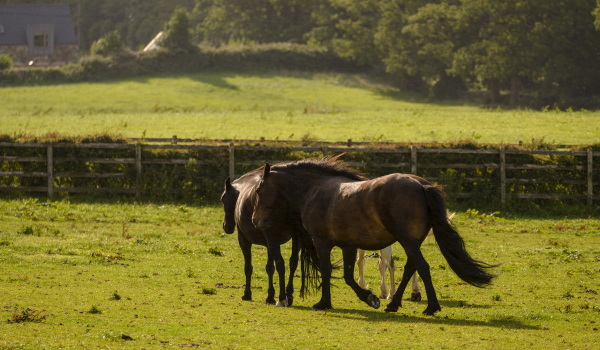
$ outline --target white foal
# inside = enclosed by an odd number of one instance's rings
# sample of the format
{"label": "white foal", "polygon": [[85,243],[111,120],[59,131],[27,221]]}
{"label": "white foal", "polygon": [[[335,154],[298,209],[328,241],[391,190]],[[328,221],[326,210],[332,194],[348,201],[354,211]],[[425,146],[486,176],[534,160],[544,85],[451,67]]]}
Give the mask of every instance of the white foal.
{"label": "white foal", "polygon": [[[389,246],[381,250],[380,249],[379,262],[379,267],[381,279],[380,293],[379,298],[391,300],[396,291],[394,275],[395,271],[395,265],[393,259],[391,246]],[[357,263],[359,271],[359,276],[358,283],[361,288],[366,289],[367,285],[364,276],[364,263],[365,251],[358,248],[358,258]],[[411,301],[421,301],[421,290],[418,284],[416,273],[412,277],[412,286]],[[385,277],[386,268],[389,271],[391,288],[389,294],[387,287]],[[426,237],[433,237],[433,233],[431,229]],[[455,215],[453,212],[448,218],[450,222]]]}

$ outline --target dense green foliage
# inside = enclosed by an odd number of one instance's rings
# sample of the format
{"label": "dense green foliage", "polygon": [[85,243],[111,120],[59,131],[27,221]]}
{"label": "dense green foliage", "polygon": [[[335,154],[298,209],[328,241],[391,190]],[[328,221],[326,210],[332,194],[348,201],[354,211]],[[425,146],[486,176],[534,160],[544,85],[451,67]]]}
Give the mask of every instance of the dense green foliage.
{"label": "dense green foliage", "polygon": [[116,54],[124,50],[124,45],[122,41],[119,33],[115,30],[108,33],[102,38],[92,44],[91,51],[92,55],[102,55],[104,56]]}
{"label": "dense green foliage", "polygon": [[169,22],[165,24],[163,35],[158,44],[162,47],[172,50],[181,49],[190,49],[192,46],[190,33],[191,29],[190,17],[188,11],[183,7],[177,7],[174,12]]}
{"label": "dense green foliage", "polygon": [[[266,247],[253,247],[253,301],[242,301],[244,278],[243,258],[235,235],[223,235],[221,225],[223,217],[221,206],[189,201],[159,202],[107,201],[77,197],[56,201],[27,197],[22,199],[0,199],[0,259],[3,273],[0,277],[0,317],[3,321],[0,337],[0,348],[15,349],[58,348],[147,349],[164,348],[273,349],[470,348],[521,349],[598,348],[599,299],[600,221],[595,218],[565,218],[565,214],[549,218],[499,217],[460,211],[453,221],[473,256],[489,263],[503,263],[493,271],[501,275],[490,288],[480,289],[466,285],[450,270],[433,239],[427,238],[422,247],[442,309],[435,317],[421,316],[427,302],[412,303],[406,293],[399,313],[384,313],[382,309],[373,310],[360,301],[341,278],[332,280],[333,311],[317,312],[310,310],[319,297],[295,298],[292,308],[278,308],[263,303],[267,295]],[[365,278],[373,292],[379,293],[379,273],[376,259],[366,259]],[[40,322],[10,323],[14,315],[28,309],[49,315]],[[392,249],[396,258],[396,284],[407,258],[398,243]],[[282,250],[286,265],[291,251],[289,242]],[[340,249],[333,249],[332,261],[341,258]],[[211,254],[210,250],[222,252],[223,256]],[[122,339],[123,333],[134,340]]]}
{"label": "dense green foliage", "polygon": [[13,61],[11,57],[7,54],[0,54],[0,71],[12,68],[13,64]]}

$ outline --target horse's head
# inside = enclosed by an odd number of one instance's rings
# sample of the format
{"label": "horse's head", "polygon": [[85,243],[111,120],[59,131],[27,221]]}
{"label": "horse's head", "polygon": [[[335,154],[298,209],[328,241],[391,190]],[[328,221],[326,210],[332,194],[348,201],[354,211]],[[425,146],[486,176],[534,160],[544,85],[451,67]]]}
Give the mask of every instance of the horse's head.
{"label": "horse's head", "polygon": [[259,229],[263,229],[272,224],[273,217],[279,210],[285,206],[285,199],[279,193],[277,185],[277,173],[270,170],[270,165],[266,163],[261,180],[258,183],[255,188],[255,197],[254,208],[252,218],[252,223]]}
{"label": "horse's head", "polygon": [[224,232],[228,234],[232,234],[235,230],[235,209],[237,201],[239,195],[239,191],[235,189],[231,182],[229,176],[225,182],[225,189],[221,197],[221,202],[223,203],[224,213],[223,228]]}

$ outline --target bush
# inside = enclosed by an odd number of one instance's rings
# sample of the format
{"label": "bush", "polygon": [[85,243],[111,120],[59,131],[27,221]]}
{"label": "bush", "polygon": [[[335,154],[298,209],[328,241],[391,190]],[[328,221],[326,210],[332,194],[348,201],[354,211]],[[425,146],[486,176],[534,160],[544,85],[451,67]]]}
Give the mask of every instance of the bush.
{"label": "bush", "polygon": [[7,54],[0,54],[0,71],[5,70],[12,68],[13,64],[13,61],[11,57]]}
{"label": "bush", "polygon": [[92,55],[100,55],[104,56],[116,54],[124,50],[124,45],[122,41],[119,33],[115,30],[108,33],[102,38],[94,42],[91,47],[91,51]]}
{"label": "bush", "polygon": [[163,35],[159,42],[159,46],[169,49],[181,49],[188,50],[192,48],[191,39],[191,23],[189,14],[186,8],[182,7],[177,7],[174,12],[169,22],[165,24]]}
{"label": "bush", "polygon": [[132,52],[125,50],[108,57],[96,56],[87,56],[80,59],[79,63],[59,67],[55,67],[0,71],[0,86],[9,86],[107,80],[147,75],[189,73],[216,71],[241,72],[263,70],[288,70],[318,72],[363,72],[369,67],[359,67],[355,63],[344,59],[328,49],[311,47],[306,45],[283,43],[266,44],[216,48],[202,46],[194,50],[175,49],[171,50],[159,49],[146,52]]}

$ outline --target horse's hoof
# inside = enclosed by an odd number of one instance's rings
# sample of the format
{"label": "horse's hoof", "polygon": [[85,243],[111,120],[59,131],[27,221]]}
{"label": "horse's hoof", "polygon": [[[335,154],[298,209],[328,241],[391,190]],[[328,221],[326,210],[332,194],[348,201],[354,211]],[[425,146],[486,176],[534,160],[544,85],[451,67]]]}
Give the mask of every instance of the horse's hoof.
{"label": "horse's hoof", "polygon": [[399,308],[397,304],[396,306],[393,302],[389,302],[384,310],[386,312],[397,312]]}
{"label": "horse's hoof", "polygon": [[252,301],[252,299],[251,295],[244,295],[240,298],[244,301]]}
{"label": "horse's hoof", "polygon": [[421,293],[419,292],[415,293],[412,293],[411,296],[411,301],[417,302],[421,301]]}
{"label": "horse's hoof", "polygon": [[382,293],[384,292],[380,293],[379,298],[382,299],[386,299],[391,298],[389,297],[391,296],[386,293]]}
{"label": "horse's hoof", "polygon": [[291,307],[293,303],[293,298],[294,300],[293,296],[289,295],[287,295],[287,306],[290,307]]}
{"label": "horse's hoof", "polygon": [[320,302],[314,305],[313,306],[313,310],[316,311],[323,311],[328,309],[332,309],[332,307],[330,303],[324,303]]}
{"label": "horse's hoof", "polygon": [[367,304],[375,309],[378,309],[380,306],[380,300],[373,294],[372,294],[367,297]]}
{"label": "horse's hoof", "polygon": [[437,311],[441,311],[441,307],[439,305],[437,306],[428,306],[423,312],[424,316],[425,315],[433,316]]}
{"label": "horse's hoof", "polygon": [[273,298],[275,297],[267,297],[265,301],[265,304],[270,305],[275,305],[276,303],[275,299]]}

